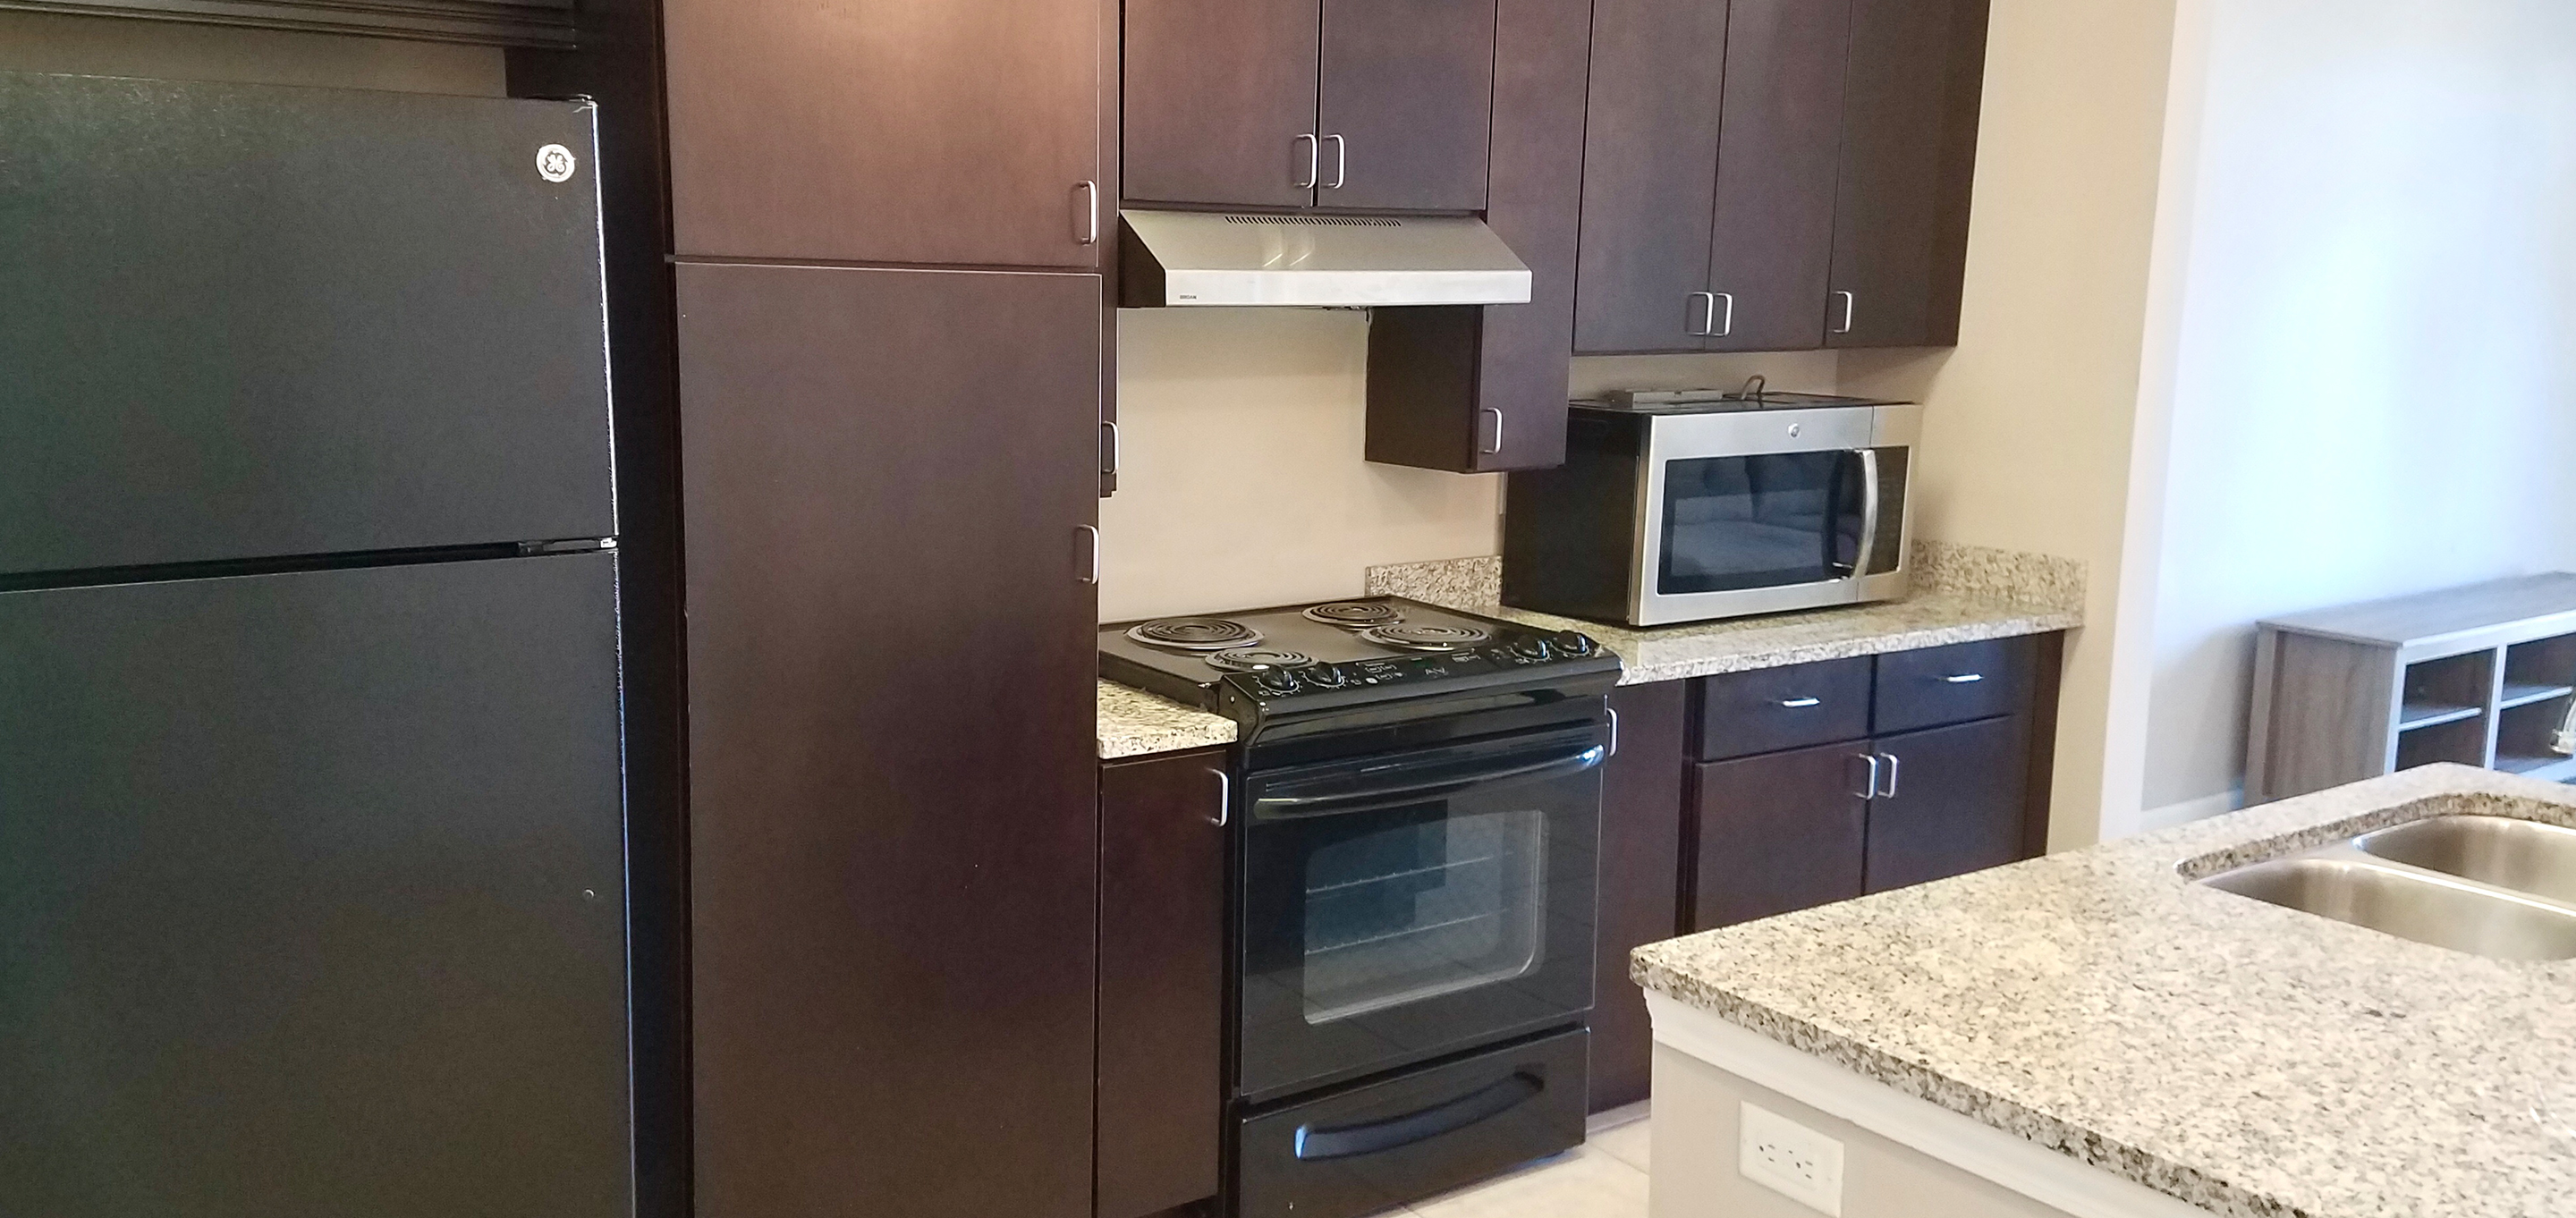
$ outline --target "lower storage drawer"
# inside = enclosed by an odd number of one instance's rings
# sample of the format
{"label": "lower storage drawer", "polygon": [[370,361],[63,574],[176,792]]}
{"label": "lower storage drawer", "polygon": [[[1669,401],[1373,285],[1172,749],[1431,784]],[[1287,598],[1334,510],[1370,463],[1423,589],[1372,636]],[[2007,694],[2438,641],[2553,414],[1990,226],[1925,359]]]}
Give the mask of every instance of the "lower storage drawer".
{"label": "lower storage drawer", "polygon": [[1326,1095],[1237,1122],[1237,1196],[1234,1211],[1241,1218],[1359,1218],[1483,1179],[1525,1162],[1566,1150],[1584,1141],[1589,1032],[1577,1029]]}

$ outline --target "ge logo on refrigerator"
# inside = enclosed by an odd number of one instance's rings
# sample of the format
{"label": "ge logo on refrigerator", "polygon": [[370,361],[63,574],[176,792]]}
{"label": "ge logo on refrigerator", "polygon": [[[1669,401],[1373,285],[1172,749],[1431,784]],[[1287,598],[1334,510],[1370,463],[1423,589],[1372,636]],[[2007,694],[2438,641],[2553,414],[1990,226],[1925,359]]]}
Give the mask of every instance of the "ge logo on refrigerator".
{"label": "ge logo on refrigerator", "polygon": [[543,179],[551,183],[560,183],[569,180],[575,173],[577,166],[576,158],[566,146],[559,144],[548,144],[539,149],[536,156],[537,170]]}

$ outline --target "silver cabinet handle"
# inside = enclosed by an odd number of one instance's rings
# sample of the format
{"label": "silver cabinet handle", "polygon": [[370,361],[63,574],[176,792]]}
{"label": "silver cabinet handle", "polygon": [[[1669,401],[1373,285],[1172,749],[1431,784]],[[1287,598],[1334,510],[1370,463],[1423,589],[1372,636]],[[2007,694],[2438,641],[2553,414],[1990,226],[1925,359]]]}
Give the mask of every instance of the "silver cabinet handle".
{"label": "silver cabinet handle", "polygon": [[1490,416],[1493,421],[1492,435],[1490,445],[1481,447],[1479,452],[1484,455],[1498,455],[1502,450],[1504,437],[1505,419],[1504,412],[1497,408],[1486,407],[1478,409],[1479,416]]}
{"label": "silver cabinet handle", "polygon": [[1618,712],[1613,708],[1607,708],[1609,735],[1606,757],[1615,757],[1619,749],[1620,721]]}
{"label": "silver cabinet handle", "polygon": [[1877,791],[1877,797],[1893,798],[1898,795],[1901,767],[1901,758],[1893,754],[1879,754],[1886,766],[1884,787]]}
{"label": "silver cabinet handle", "polygon": [[1685,300],[1698,307],[1696,322],[1686,321],[1686,335],[1699,337],[1713,337],[1716,315],[1716,294],[1711,292],[1692,292]]}
{"label": "silver cabinet handle", "polygon": [[1337,190],[1344,186],[1347,176],[1347,144],[1345,139],[1340,133],[1325,137],[1335,145],[1336,155],[1335,172],[1332,181],[1323,188]]}
{"label": "silver cabinet handle", "polygon": [[1102,561],[1101,536],[1097,527],[1089,525],[1076,526],[1078,532],[1087,536],[1088,565],[1085,573],[1077,581],[1086,585],[1096,585],[1100,582]]}
{"label": "silver cabinet handle", "polygon": [[1216,827],[1224,827],[1229,823],[1231,802],[1231,782],[1229,773],[1221,770],[1211,770],[1210,773],[1217,778],[1219,786],[1219,810],[1217,815],[1209,820]]}
{"label": "silver cabinet handle", "polygon": [[1858,755],[1857,759],[1864,761],[1868,767],[1868,775],[1861,790],[1854,793],[1859,799],[1872,799],[1877,793],[1881,771],[1881,755],[1876,754]]}
{"label": "silver cabinet handle", "polygon": [[1985,679],[1983,673],[1966,673],[1948,676],[1943,679],[1947,684],[1962,685],[1978,683]]}
{"label": "silver cabinet handle", "polygon": [[1084,193],[1085,201],[1079,213],[1080,226],[1077,232],[1078,244],[1088,246],[1097,244],[1100,238],[1100,193],[1097,181],[1086,180],[1076,185],[1076,189]]}
{"label": "silver cabinet handle", "polygon": [[1104,419],[1100,424],[1106,435],[1107,443],[1104,449],[1104,466],[1101,472],[1110,477],[1116,477],[1123,466],[1123,438],[1118,422]]}
{"label": "silver cabinet handle", "polygon": [[1310,190],[1316,187],[1319,179],[1320,157],[1320,142],[1315,134],[1300,134],[1294,142],[1305,145],[1305,174],[1303,180],[1295,183],[1295,189]]}
{"label": "silver cabinet handle", "polygon": [[1815,707],[1821,705],[1821,699],[1813,697],[1801,697],[1780,702],[1781,707],[1787,709],[1803,709]]}
{"label": "silver cabinet handle", "polygon": [[1849,291],[1836,291],[1835,295],[1840,298],[1843,304],[1843,314],[1841,323],[1833,332],[1839,334],[1848,334],[1853,332],[1856,322],[1856,295]]}
{"label": "silver cabinet handle", "polygon": [[1735,297],[1730,293],[1714,293],[1711,295],[1725,302],[1721,322],[1713,315],[1712,320],[1713,337],[1723,337],[1731,335],[1735,308]]}

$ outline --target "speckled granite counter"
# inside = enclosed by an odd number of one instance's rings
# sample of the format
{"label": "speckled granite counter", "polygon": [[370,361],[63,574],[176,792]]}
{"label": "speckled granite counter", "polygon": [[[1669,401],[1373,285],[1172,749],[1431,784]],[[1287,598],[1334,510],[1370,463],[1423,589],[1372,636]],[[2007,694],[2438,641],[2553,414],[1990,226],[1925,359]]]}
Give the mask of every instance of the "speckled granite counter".
{"label": "speckled granite counter", "polygon": [[1097,684],[1097,738],[1099,759],[1109,760],[1231,744],[1237,738],[1237,726],[1232,720],[1174,702],[1158,695],[1102,679]]}
{"label": "speckled granite counter", "polygon": [[1993,549],[1925,542],[1917,545],[1912,559],[1920,594],[1904,601],[1651,629],[1632,629],[1501,607],[1501,560],[1484,558],[1372,568],[1367,572],[1368,593],[1403,596],[1533,625],[1586,632],[1622,658],[1626,669],[1622,684],[1639,684],[2074,629],[2081,625],[2086,581],[2081,563]]}
{"label": "speckled granite counter", "polygon": [[2576,962],[2517,964],[2447,951],[2192,884],[2190,878],[2434,814],[2473,811],[2576,826],[2576,790],[2464,767],[2440,765],[2096,848],[1646,947],[1633,956],[1639,983],[1780,1043],[2212,1212],[2256,1218],[2519,1218],[2576,1214]]}

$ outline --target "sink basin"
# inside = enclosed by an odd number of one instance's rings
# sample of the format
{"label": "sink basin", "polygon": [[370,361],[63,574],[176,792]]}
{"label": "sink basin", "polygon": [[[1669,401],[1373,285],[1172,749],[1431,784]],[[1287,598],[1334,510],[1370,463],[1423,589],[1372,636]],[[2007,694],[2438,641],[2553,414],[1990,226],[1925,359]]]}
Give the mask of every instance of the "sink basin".
{"label": "sink basin", "polygon": [[2424,944],[2500,959],[2530,961],[2576,959],[2576,911],[2419,871],[2376,863],[2365,858],[2309,855],[2252,865],[2208,878],[2203,884],[2239,895],[2357,925]]}
{"label": "sink basin", "polygon": [[2483,816],[2450,816],[2426,820],[2364,836],[2353,844],[2370,856],[2539,896],[2561,903],[2576,904],[2576,830],[2501,817]]}

